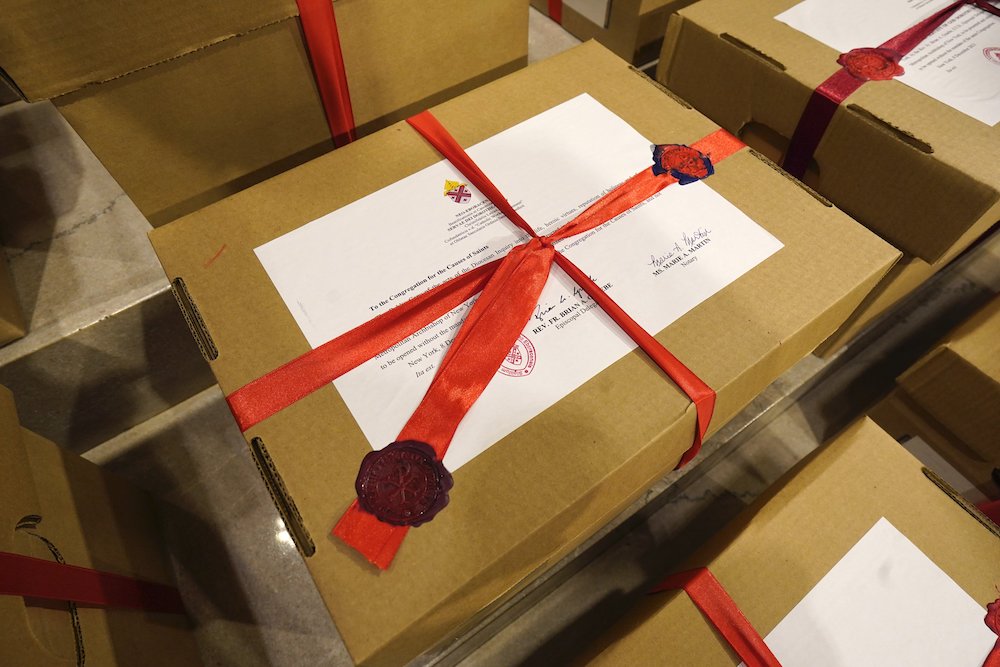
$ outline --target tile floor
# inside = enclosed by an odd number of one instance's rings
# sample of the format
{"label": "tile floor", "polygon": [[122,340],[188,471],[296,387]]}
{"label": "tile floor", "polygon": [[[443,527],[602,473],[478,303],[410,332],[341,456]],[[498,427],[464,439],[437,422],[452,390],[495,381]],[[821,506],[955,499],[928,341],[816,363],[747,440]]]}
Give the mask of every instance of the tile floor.
{"label": "tile floor", "polygon": [[[743,416],[707,445],[702,463],[684,475],[665,478],[610,527],[466,637],[416,661],[415,665],[547,665],[564,663],[585,640],[617,618],[639,594],[835,430],[866,407],[891,385],[892,378],[958,317],[1000,290],[1000,242],[994,237],[960,270],[919,296],[859,346],[827,361],[809,357],[766,392]],[[92,448],[70,428],[65,435],[91,459],[126,476],[163,499],[163,521],[181,589],[196,625],[206,665],[351,665],[351,661],[250,460],[243,438],[233,423],[218,388],[191,387],[185,400]],[[146,223],[87,149],[48,104],[15,104],[0,108],[0,195],[7,204],[0,217],[4,246],[35,330],[28,340],[0,351],[0,379],[6,362],[46,341],[52,341],[161,291],[167,286],[145,238]],[[578,43],[555,24],[531,10],[529,60],[536,61]],[[845,392],[863,376],[868,392]]]}

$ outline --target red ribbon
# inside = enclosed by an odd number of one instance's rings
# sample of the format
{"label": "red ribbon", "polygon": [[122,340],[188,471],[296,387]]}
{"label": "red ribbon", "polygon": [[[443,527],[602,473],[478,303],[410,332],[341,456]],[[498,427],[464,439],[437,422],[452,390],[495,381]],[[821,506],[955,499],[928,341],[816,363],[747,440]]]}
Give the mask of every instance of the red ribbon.
{"label": "red ribbon", "polygon": [[332,0],[296,0],[303,31],[313,70],[335,146],[340,147],[355,140],[355,125],[343,56],[333,9]]}
{"label": "red ribbon", "polygon": [[184,614],[185,610],[177,589],[166,585],[143,581],[125,576],[36,558],[8,552],[0,552],[0,594],[61,601],[112,608],[125,608],[152,612]]}
{"label": "red ribbon", "polygon": [[[594,229],[677,181],[669,175],[654,176],[650,168],[643,169],[547,237],[539,237],[453,138],[428,111],[409,119],[410,124],[444,155],[482,193],[518,227],[533,238],[504,257],[455,278],[383,314],[234,391],[226,398],[240,427],[244,431],[396,344],[481,292],[447,352],[427,393],[396,439],[426,442],[441,460],[461,419],[486,387],[528,321],[553,262],[573,278],[694,402],[698,420],[692,444],[678,465],[684,465],[697,454],[714,410],[715,392],[629,317],[596,283],[551,245],[555,242]],[[390,525],[361,509],[355,500],[332,531],[382,569],[388,567],[409,528]],[[742,142],[721,129],[692,146],[717,163],[743,147]]]}
{"label": "red ribbon", "polygon": [[977,507],[985,516],[998,526],[1000,526],[1000,500],[994,500],[990,501],[985,501],[979,504]]}
{"label": "red ribbon", "polygon": [[670,575],[653,589],[650,594],[676,590],[684,590],[690,598],[748,667],[781,667],[779,663],[762,638],[732,599],[722,585],[707,568],[703,567]]}
{"label": "red ribbon", "polygon": [[[805,107],[793,135],[782,168],[798,178],[802,178],[839,105],[864,84],[865,80],[853,75],[844,65],[815,89]],[[958,10],[967,5],[974,6],[1000,17],[1000,10],[984,0],[959,0],[935,13],[882,44],[877,48],[896,52],[901,58],[921,43]]]}
{"label": "red ribbon", "polygon": [[562,23],[562,13],[563,5],[562,0],[548,0],[548,14],[550,19],[561,25]]}

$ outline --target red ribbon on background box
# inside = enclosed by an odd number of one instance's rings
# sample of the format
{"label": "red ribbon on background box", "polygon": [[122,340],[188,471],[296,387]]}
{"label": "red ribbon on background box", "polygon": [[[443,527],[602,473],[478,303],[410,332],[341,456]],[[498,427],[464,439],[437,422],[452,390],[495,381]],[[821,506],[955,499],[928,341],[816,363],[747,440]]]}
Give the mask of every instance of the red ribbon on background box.
{"label": "red ribbon on background box", "polygon": [[548,0],[548,15],[550,19],[561,25],[562,23],[562,14],[563,4],[562,0]]}
{"label": "red ribbon on background box", "polygon": [[333,7],[332,0],[296,0],[304,36],[315,78],[335,146],[340,147],[356,139],[355,126],[346,73]]}
{"label": "red ribbon on background box", "polygon": [[[670,575],[650,591],[650,595],[667,591],[683,590],[748,667],[782,667],[767,645],[721,584],[707,568],[702,567]],[[999,637],[984,662],[983,667],[1000,667],[1000,599],[987,605],[985,624]]]}
{"label": "red ribbon on background box", "polygon": [[[539,237],[439,122],[428,111],[411,118],[409,122],[517,227],[532,237],[502,258],[455,278],[334,339],[231,393],[226,399],[242,430],[246,430],[399,342],[481,292],[444,357],[428,391],[394,443],[365,457],[355,486],[359,496],[336,525],[333,532],[381,569],[388,568],[409,528],[431,519],[446,504],[452,478],[440,462],[460,421],[490,381],[526,325],[553,263],[558,264],[638,345],[694,403],[698,419],[692,444],[677,466],[685,465],[697,454],[714,410],[715,392],[645,331],[578,267],[553,247],[553,243],[598,227],[674,183],[692,182],[715,171],[712,165],[744,147],[743,143],[721,129],[689,147],[674,145],[658,147],[654,155],[660,166],[641,170],[549,236]],[[670,167],[675,163],[685,172]]]}
{"label": "red ribbon on background box", "polygon": [[184,608],[178,591],[170,586],[144,581],[121,575],[41,559],[14,553],[0,552],[0,594],[69,602],[111,608],[123,608],[152,612],[184,614]]}
{"label": "red ribbon on background box", "polygon": [[837,61],[842,67],[818,86],[812,94],[801,116],[793,135],[782,167],[795,177],[802,178],[839,105],[868,81],[889,80],[905,72],[899,64],[903,57],[927,38],[958,10],[965,6],[973,6],[1000,17],[1000,10],[985,0],[958,0],[875,48],[858,48],[840,56]]}

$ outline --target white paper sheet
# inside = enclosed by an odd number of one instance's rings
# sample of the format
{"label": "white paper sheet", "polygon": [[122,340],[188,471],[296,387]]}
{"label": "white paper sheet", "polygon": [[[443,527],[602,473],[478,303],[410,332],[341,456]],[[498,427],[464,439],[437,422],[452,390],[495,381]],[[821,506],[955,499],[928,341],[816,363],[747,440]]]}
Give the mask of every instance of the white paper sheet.
{"label": "white paper sheet", "polygon": [[[882,517],[869,531],[792,610],[764,640],[783,667],[980,667],[997,639],[984,622],[986,611],[886,519]],[[789,576],[795,576],[792,562]],[[984,568],[997,565],[984,563]]]}
{"label": "white paper sheet", "polygon": [[611,0],[564,0],[564,5],[571,8],[595,24],[602,27],[607,27],[607,22],[611,4]]}
{"label": "white paper sheet", "polygon": [[[951,18],[901,61],[905,73],[898,80],[990,126],[1000,123],[1000,18],[973,7],[964,7],[956,12]],[[843,53],[858,47],[876,47],[947,5],[953,0],[805,0],[774,18]]]}
{"label": "white paper sheet", "polygon": [[[525,237],[473,188],[446,197],[464,179],[444,160],[256,249],[257,255],[312,347],[318,346],[395,305],[499,255]],[[670,186],[649,201],[600,228],[556,244],[647,330],[657,332],[783,247],[779,241],[703,183]],[[581,95],[468,149],[471,156],[539,231],[552,231],[595,198],[651,163],[650,141],[588,95]],[[453,471],[631,351],[636,346],[555,266],[523,339],[461,424],[443,462]],[[419,402],[471,301],[420,333],[338,379],[335,384],[373,448],[391,443]],[[674,137],[657,137],[662,144]]]}

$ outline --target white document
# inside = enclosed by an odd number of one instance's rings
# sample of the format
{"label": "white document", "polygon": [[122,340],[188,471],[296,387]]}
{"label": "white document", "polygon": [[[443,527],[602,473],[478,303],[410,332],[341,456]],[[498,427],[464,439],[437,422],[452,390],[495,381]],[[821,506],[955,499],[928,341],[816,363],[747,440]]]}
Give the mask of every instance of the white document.
{"label": "white document", "polygon": [[[997,637],[984,623],[986,611],[886,519],[882,517],[868,532],[792,610],[764,640],[783,667],[981,667]],[[984,563],[983,567],[993,567],[997,563]],[[794,575],[794,562],[789,570]]]}
{"label": "white document", "polygon": [[[444,160],[255,249],[261,262],[310,344],[315,347],[444,281],[502,255],[526,237]],[[687,186],[672,185],[650,200],[591,232],[559,242],[556,246],[594,278],[640,324],[654,334],[779,250],[783,244],[700,181]],[[469,148],[468,153],[529,222],[541,233],[553,231],[599,196],[652,163],[650,141],[588,95],[581,95]],[[635,348],[634,343],[555,265],[530,323],[503,366],[461,424],[443,462],[454,471]],[[335,385],[374,449],[392,442],[422,398],[471,301],[424,330],[336,380]],[[668,143],[676,137],[657,137],[658,142]]]}
{"label": "white document", "polygon": [[[978,8],[966,5],[900,61],[905,73],[898,80],[990,126],[1000,123],[1000,18]],[[876,47],[948,5],[953,0],[805,0],[774,18],[843,53],[855,48]]]}
{"label": "white document", "polygon": [[612,0],[564,0],[564,5],[571,8],[592,22],[599,26],[606,28],[608,23],[608,17]]}

